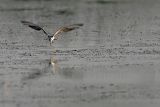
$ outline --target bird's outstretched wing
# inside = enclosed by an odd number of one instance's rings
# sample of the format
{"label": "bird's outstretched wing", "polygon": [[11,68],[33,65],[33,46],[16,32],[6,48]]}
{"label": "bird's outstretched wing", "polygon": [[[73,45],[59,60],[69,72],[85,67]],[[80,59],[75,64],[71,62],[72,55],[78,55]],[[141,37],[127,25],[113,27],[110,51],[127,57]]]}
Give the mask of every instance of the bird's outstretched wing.
{"label": "bird's outstretched wing", "polygon": [[22,24],[26,25],[31,28],[35,30],[40,31],[42,30],[44,33],[45,34],[48,36],[48,34],[43,28],[38,25],[28,21],[21,21]]}
{"label": "bird's outstretched wing", "polygon": [[79,24],[75,24],[67,26],[62,27],[60,28],[54,33],[52,38],[51,39],[51,43],[52,41],[57,39],[60,33],[67,32],[77,29],[82,26],[84,25],[80,23]]}

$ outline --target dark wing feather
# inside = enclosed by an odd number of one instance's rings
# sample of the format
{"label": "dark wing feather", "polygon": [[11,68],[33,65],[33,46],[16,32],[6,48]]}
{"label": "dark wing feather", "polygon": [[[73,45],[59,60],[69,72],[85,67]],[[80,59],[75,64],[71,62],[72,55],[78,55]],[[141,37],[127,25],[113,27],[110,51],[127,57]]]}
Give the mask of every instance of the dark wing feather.
{"label": "dark wing feather", "polygon": [[23,23],[25,25],[29,26],[31,28],[39,31],[43,29],[40,27],[40,26],[28,21],[21,21],[21,23]]}
{"label": "dark wing feather", "polygon": [[47,32],[41,27],[38,25],[28,21],[21,21],[21,24],[22,22],[25,26],[26,25],[31,28],[38,31],[42,30],[47,36],[49,36]]}
{"label": "dark wing feather", "polygon": [[43,29],[42,28],[38,26],[33,25],[29,25],[30,28],[34,29],[39,31]]}
{"label": "dark wing feather", "polygon": [[79,27],[84,25],[81,23],[77,23],[79,24],[74,24],[69,26],[78,26]]}

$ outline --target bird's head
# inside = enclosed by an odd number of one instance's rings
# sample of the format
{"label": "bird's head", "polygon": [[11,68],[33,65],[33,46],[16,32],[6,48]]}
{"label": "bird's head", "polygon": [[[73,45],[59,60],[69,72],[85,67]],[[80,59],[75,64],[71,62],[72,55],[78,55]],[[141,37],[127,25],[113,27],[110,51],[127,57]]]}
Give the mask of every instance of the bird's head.
{"label": "bird's head", "polygon": [[51,39],[51,42],[52,44],[55,39],[54,35]]}

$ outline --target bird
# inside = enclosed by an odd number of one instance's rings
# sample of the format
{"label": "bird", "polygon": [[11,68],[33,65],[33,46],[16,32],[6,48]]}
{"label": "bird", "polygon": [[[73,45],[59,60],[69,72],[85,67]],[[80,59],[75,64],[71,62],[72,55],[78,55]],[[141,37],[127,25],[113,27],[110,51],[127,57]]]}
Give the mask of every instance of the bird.
{"label": "bird", "polygon": [[55,33],[51,34],[47,33],[42,27],[38,25],[28,21],[22,20],[21,23],[35,30],[39,31],[43,31],[44,34],[47,35],[50,42],[53,43],[54,40],[57,40],[61,33],[66,32],[67,32],[78,29],[79,28],[84,25],[81,23],[73,24],[66,26],[61,27],[57,29]]}

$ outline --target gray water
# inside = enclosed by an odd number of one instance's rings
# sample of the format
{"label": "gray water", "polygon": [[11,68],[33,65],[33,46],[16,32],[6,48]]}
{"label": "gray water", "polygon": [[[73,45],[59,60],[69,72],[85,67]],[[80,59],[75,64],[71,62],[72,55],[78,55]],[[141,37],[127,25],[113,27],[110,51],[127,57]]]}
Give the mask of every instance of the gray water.
{"label": "gray water", "polygon": [[[160,1],[156,0],[139,1],[137,0],[110,0],[55,0],[1,0],[0,3],[0,107],[159,107],[160,97],[160,41]],[[36,31],[28,27],[21,24],[21,20],[26,20],[41,25],[47,32],[54,33],[59,27],[77,23],[82,23],[85,25],[79,29],[63,34],[51,45],[46,36],[41,32]]]}

